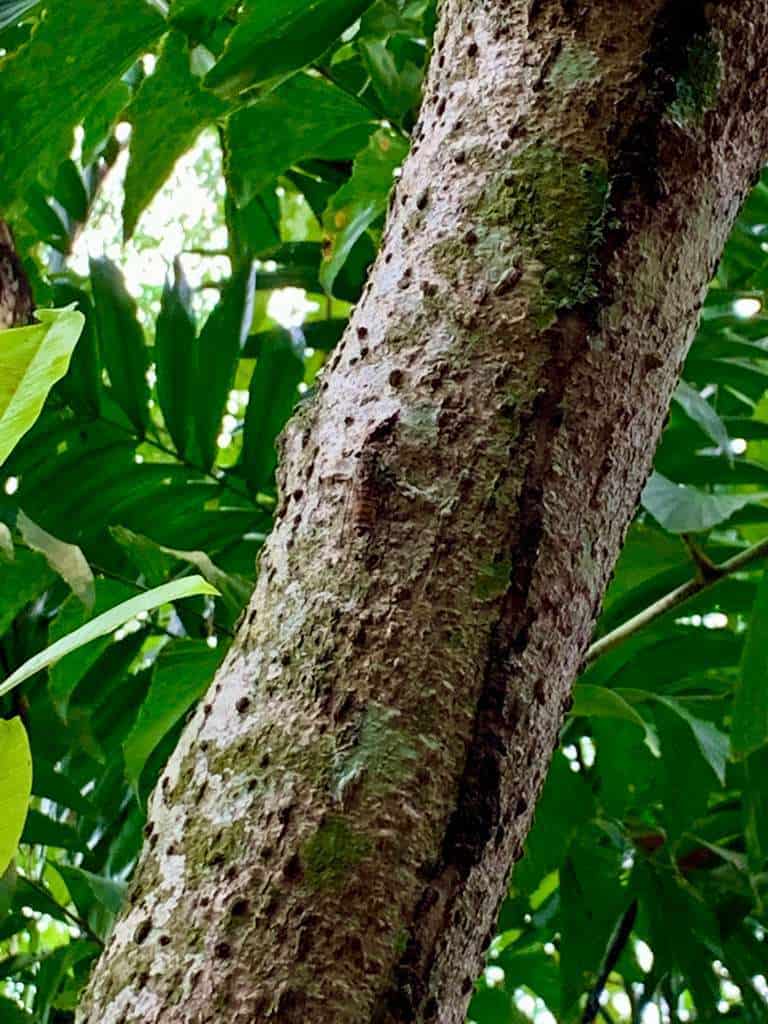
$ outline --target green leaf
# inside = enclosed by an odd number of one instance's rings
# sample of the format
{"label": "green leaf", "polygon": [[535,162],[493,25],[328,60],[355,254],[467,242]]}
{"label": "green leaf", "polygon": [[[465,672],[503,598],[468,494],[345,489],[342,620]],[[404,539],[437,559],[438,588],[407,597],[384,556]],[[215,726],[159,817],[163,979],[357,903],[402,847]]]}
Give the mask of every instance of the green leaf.
{"label": "green leaf", "polygon": [[388,116],[398,120],[418,104],[420,98],[422,79],[422,67],[407,59],[400,70],[394,55],[384,39],[365,39],[360,41],[359,47],[374,88]]}
{"label": "green leaf", "polygon": [[725,423],[710,404],[693,388],[684,381],[680,381],[673,395],[673,399],[685,412],[710,438],[732,461],[732,456],[730,446],[730,438]]}
{"label": "green leaf", "polygon": [[199,337],[194,399],[196,438],[203,466],[208,469],[213,465],[218,450],[216,442],[219,435],[226,403],[233,385],[239,357],[250,328],[253,313],[254,273],[253,268],[247,267],[235,273],[228,283],[219,303],[208,318]]}
{"label": "green leaf", "polygon": [[23,511],[19,510],[17,517],[17,527],[29,548],[43,555],[51,568],[60,575],[78,598],[88,609],[93,606],[95,598],[94,579],[92,571],[82,551],[78,546],[66,543],[48,533],[31,520]]}
{"label": "green leaf", "polygon": [[287,421],[299,396],[297,388],[304,375],[304,363],[297,353],[295,343],[288,338],[282,337],[263,347],[250,382],[249,399],[245,415],[243,446],[241,459],[244,473],[252,494],[268,484],[277,462],[275,439]]}
{"label": "green leaf", "polygon": [[69,308],[60,310],[38,310],[36,314],[41,323],[3,331],[0,337],[0,465],[4,463],[19,440],[35,424],[51,387],[65,375],[74,349],[83,327],[84,317],[79,311]]}
{"label": "green leaf", "polygon": [[227,166],[228,176],[238,205],[243,206],[272,183],[277,176],[299,160],[317,154],[322,147],[351,126],[369,122],[372,115],[366,107],[332,84],[321,78],[302,73],[295,76],[257,102],[234,114],[229,121]]}
{"label": "green leaf", "polygon": [[[654,698],[675,713],[689,728],[701,755],[712,771],[721,786],[725,784],[725,776],[729,747],[728,737],[711,723],[694,715],[679,700],[658,696]],[[669,757],[669,751],[665,756]]]}
{"label": "green leaf", "polygon": [[407,142],[392,130],[381,128],[372,135],[367,146],[356,158],[351,179],[332,197],[323,219],[327,242],[319,278],[326,292],[331,293],[335,279],[354,244],[363,232],[386,211],[388,197],[394,182],[394,172],[402,163],[408,151]]}
{"label": "green leaf", "polygon": [[121,910],[125,893],[125,885],[108,878],[97,875],[81,868],[57,862],[56,869],[63,879],[73,897],[75,904],[83,915],[87,912],[89,905],[95,899],[112,914],[117,914]]}
{"label": "green leaf", "polygon": [[112,82],[138,57],[149,50],[153,41],[164,31],[166,23],[151,4],[134,0],[111,0],[108,4],[71,2],[46,5],[46,13],[29,42],[5,60],[0,77],[0,107],[4,112],[0,125],[0,206],[7,214],[37,177],[49,183],[62,160],[68,158],[73,142],[73,129],[89,112]]}
{"label": "green leaf", "polygon": [[193,423],[192,414],[192,393],[196,360],[196,325],[190,309],[188,287],[179,261],[176,261],[173,284],[167,280],[163,293],[160,313],[156,321],[155,354],[158,399],[168,431],[179,454],[183,456],[187,453]]}
{"label": "green leaf", "polygon": [[768,744],[768,630],[768,570],[762,574],[754,603],[735,688],[732,715],[731,743],[734,756],[743,758]]}
{"label": "green leaf", "polygon": [[96,617],[78,629],[62,638],[32,657],[0,684],[0,696],[9,692],[19,684],[73,651],[95,639],[112,633],[140,614],[154,610],[162,605],[195,595],[218,595],[217,591],[199,576],[191,576],[159,587],[143,593]]}
{"label": "green leaf", "polygon": [[15,552],[12,534],[6,523],[0,522],[0,560],[13,561],[15,556]]}
{"label": "green leaf", "polygon": [[210,648],[204,641],[180,640],[161,653],[156,663],[150,688],[132,729],[124,743],[124,755],[127,779],[137,789],[143,768],[152,752],[165,736],[207,689],[222,657],[221,651]]}
{"label": "green leaf", "polygon": [[642,505],[659,523],[663,528],[673,533],[683,533],[704,531],[727,520],[737,511],[752,503],[762,502],[768,496],[767,492],[737,495],[733,494],[707,494],[689,486],[675,483],[655,471],[649,479],[642,493]]}
{"label": "green leaf", "polygon": [[32,758],[27,734],[21,719],[15,718],[8,721],[0,719],[0,874],[4,874],[17,848],[26,820],[32,784]]}
{"label": "green leaf", "polygon": [[19,546],[12,562],[0,564],[0,636],[6,632],[14,619],[25,606],[42,594],[55,578],[55,574],[42,556]]}
{"label": "green leaf", "polygon": [[113,130],[121,114],[131,100],[131,87],[122,79],[116,79],[101,95],[84,120],[83,125],[82,161],[84,167],[90,165],[101,152],[112,135]]}
{"label": "green leaf", "polygon": [[643,731],[645,744],[656,757],[660,756],[658,739],[652,726],[644,720],[637,710],[621,696],[620,692],[601,686],[578,682],[573,692],[574,702],[570,713],[575,717],[579,716],[621,719],[637,724]]}
{"label": "green leaf", "polygon": [[16,23],[25,15],[38,5],[39,0],[3,0],[0,3],[0,30]]}
{"label": "green leaf", "polygon": [[99,351],[94,311],[90,296],[86,291],[72,285],[67,281],[56,281],[54,288],[54,298],[57,306],[69,306],[75,304],[85,318],[82,332],[71,359],[69,369],[59,385],[61,393],[76,412],[90,419],[100,413],[102,399],[101,360]]}
{"label": "green leaf", "polygon": [[259,0],[248,0],[238,25],[229,38],[223,56],[207,76],[206,86],[226,96],[233,96],[246,89],[287,75],[308,65],[326,51],[337,39],[371,4],[372,0],[271,0],[270,4]]}
{"label": "green leaf", "polygon": [[130,148],[130,159],[125,181],[125,196],[123,210],[124,239],[130,239],[140,215],[170,174],[177,159],[189,149],[202,129],[225,113],[227,105],[210,92],[203,89],[199,78],[191,72],[189,47],[184,33],[171,31],[166,37],[153,74],[142,83],[124,117],[133,124]]}
{"label": "green leaf", "polygon": [[149,368],[149,356],[142,328],[138,321],[136,303],[126,290],[122,275],[115,265],[105,258],[91,260],[91,277],[101,350],[114,397],[142,436],[149,422],[149,386],[146,375]]}

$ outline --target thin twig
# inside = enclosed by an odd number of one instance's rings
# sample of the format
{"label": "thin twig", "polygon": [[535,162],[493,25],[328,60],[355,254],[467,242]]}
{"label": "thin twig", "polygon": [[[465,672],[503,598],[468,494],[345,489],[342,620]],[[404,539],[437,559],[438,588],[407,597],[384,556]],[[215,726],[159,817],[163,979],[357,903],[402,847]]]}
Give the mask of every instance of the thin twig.
{"label": "thin twig", "polygon": [[585,665],[591,664],[608,651],[616,647],[664,614],[682,604],[703,591],[708,589],[717,582],[746,568],[768,555],[768,537],[758,543],[719,565],[711,564],[706,574],[697,573],[697,577],[676,588],[592,644],[585,655]]}
{"label": "thin twig", "polygon": [[638,911],[638,900],[633,900],[618,923],[605,957],[604,962],[597,980],[588,998],[582,1019],[582,1024],[592,1024],[597,1016],[601,1009],[600,1000],[608,979],[626,946],[632,931]]}

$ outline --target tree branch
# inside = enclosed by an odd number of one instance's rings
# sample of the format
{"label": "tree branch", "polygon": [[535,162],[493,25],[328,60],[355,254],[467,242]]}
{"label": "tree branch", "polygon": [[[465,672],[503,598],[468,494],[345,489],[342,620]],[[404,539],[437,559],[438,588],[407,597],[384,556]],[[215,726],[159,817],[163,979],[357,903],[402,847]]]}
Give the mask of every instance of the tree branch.
{"label": "tree branch", "polygon": [[698,576],[673,590],[592,644],[587,650],[584,661],[585,666],[591,664],[608,651],[619,645],[664,614],[681,605],[698,594],[709,588],[717,582],[746,568],[768,555],[768,537],[758,543],[719,565],[715,565],[707,560],[707,572],[701,572],[701,566],[697,559]]}

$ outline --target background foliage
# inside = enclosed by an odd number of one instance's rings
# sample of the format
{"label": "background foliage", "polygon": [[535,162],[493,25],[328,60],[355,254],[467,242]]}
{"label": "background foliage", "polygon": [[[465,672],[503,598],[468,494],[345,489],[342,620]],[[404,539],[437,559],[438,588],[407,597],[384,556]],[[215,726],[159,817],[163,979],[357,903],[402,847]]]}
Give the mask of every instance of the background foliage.
{"label": "background foliage", "polygon": [[[15,862],[0,883],[0,1020],[70,1022],[79,992],[111,926],[141,844],[147,795],[231,639],[274,508],[275,438],[339,338],[376,249],[392,179],[407,150],[435,17],[431,0],[245,0],[173,0],[167,12],[160,3],[0,0],[0,207],[15,227],[41,305],[77,303],[87,322],[67,376],[55,387],[37,423],[3,467],[0,518],[15,543],[0,545],[0,667],[6,677],[35,652],[113,605],[159,585],[199,572],[221,593],[163,606],[65,658],[2,700],[1,713],[25,721],[33,750],[33,803]],[[756,187],[739,220],[710,293],[649,484],[605,603],[598,634],[606,635],[675,587],[697,577],[711,585],[589,663],[577,686],[576,699],[469,1014],[477,1024],[602,1018],[609,1021],[766,1021],[766,893],[768,846],[768,690],[765,677],[768,588],[758,550],[741,571],[715,579],[710,567],[768,538],[768,318],[762,311],[768,272],[768,178]],[[192,146],[196,160],[184,165],[208,200],[159,232],[156,194]],[[79,551],[93,574],[93,602],[84,601],[66,568],[30,541],[27,519]],[[110,236],[115,195],[121,198],[126,249]],[[169,257],[164,288],[152,276],[156,252]],[[109,253],[85,260],[86,249],[99,237]]]}

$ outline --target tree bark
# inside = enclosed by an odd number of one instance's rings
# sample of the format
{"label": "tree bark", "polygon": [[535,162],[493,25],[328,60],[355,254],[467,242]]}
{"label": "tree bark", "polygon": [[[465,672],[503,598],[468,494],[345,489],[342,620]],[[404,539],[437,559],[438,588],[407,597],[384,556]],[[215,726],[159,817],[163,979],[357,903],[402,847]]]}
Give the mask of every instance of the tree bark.
{"label": "tree bark", "polygon": [[278,522],[261,558],[258,585],[233,647],[179,744],[152,799],[145,847],[126,908],[95,973],[78,1019],[84,1022],[461,1023],[513,862],[518,859],[578,668],[625,532],[637,502],[710,278],[739,205],[765,157],[768,140],[768,0],[711,3],[653,0],[444,0],[420,123],[392,203],[384,243],[348,330],[322,380],[317,398],[296,415],[282,438]]}

